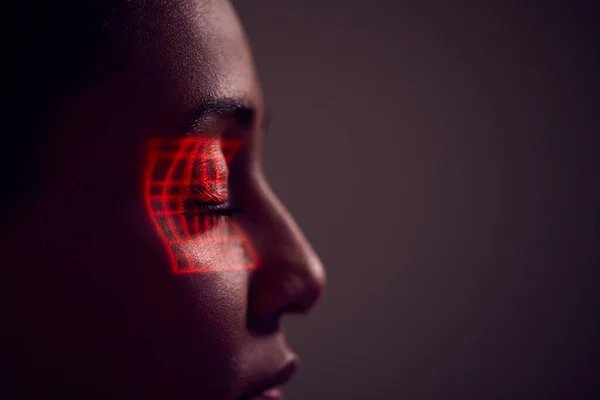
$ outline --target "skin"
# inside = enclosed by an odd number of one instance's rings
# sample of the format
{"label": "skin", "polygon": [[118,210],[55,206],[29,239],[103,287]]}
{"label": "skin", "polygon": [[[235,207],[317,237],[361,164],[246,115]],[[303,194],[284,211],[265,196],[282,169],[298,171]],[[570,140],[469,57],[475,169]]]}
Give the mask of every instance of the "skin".
{"label": "skin", "polygon": [[[92,395],[190,399],[233,399],[280,383],[292,374],[298,359],[286,343],[279,321],[287,313],[304,313],[311,309],[320,296],[326,281],[322,265],[296,224],[266,184],[260,165],[260,143],[265,121],[263,98],[247,40],[229,1],[184,0],[164,2],[150,1],[132,13],[128,22],[135,21],[135,32],[122,42],[126,55],[118,70],[57,103],[43,127],[51,139],[43,154],[37,190],[6,225],[1,249],[14,281],[9,293],[17,359],[12,367],[23,390],[39,394],[56,392]],[[144,194],[144,176],[148,156],[147,145],[151,139],[183,137],[190,134],[217,140],[235,140],[241,145],[228,166],[228,194],[244,210],[237,215],[219,217],[220,223],[235,224],[259,260],[250,267],[180,274],[174,273],[168,247],[154,222]],[[210,115],[188,124],[191,115],[206,102],[224,98],[236,100],[254,109],[252,116],[241,121],[230,115]],[[219,259],[229,248],[207,244],[203,257]]]}

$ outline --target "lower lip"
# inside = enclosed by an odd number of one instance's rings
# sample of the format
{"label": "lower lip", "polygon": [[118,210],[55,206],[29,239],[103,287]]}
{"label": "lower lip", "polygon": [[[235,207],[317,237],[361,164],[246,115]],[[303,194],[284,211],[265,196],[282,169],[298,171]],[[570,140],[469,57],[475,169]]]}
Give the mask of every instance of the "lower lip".
{"label": "lower lip", "polygon": [[252,399],[253,400],[284,400],[284,398],[283,391],[279,388],[273,388],[265,391],[260,394]]}

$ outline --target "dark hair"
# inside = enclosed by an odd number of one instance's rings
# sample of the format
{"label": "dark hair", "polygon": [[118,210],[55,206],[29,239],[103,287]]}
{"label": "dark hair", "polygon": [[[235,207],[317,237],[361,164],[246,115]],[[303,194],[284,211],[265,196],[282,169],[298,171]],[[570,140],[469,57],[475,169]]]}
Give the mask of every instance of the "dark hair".
{"label": "dark hair", "polygon": [[44,121],[60,98],[81,87],[87,82],[103,74],[110,65],[106,63],[98,63],[100,59],[115,59],[107,56],[115,37],[123,32],[116,25],[117,13],[128,0],[30,0],[26,1],[10,0],[2,3],[2,34],[3,70],[4,112],[0,124],[2,135],[2,156],[0,160],[3,194],[0,204],[3,208],[16,197],[11,195],[22,193],[31,183],[32,175],[37,167],[35,161],[47,138],[42,135]]}

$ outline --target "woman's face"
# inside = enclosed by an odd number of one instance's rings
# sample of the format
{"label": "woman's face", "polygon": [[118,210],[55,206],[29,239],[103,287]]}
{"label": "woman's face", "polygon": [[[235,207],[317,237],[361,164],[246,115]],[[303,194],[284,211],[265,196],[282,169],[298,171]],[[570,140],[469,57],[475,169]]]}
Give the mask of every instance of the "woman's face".
{"label": "woman's face", "polygon": [[298,227],[265,183],[260,164],[260,143],[265,124],[264,103],[248,45],[230,2],[223,0],[150,1],[132,12],[129,21],[131,32],[124,43],[125,61],[118,70],[59,105],[48,125],[52,140],[44,153],[40,190],[11,236],[11,263],[23,273],[25,285],[20,286],[22,314],[23,362],[35,372],[28,379],[37,380],[37,391],[58,389],[79,392],[177,398],[210,399],[266,398],[278,398],[276,391],[263,392],[288,380],[297,364],[297,357],[287,345],[279,323],[284,314],[309,310],[319,297],[324,285],[324,270]]}

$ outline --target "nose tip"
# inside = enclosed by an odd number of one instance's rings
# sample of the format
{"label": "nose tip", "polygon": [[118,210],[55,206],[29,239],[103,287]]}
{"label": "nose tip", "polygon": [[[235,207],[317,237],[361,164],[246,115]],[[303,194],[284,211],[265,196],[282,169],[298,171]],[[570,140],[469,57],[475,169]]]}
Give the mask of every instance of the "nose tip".
{"label": "nose tip", "polygon": [[299,274],[290,274],[283,283],[285,294],[287,298],[287,305],[284,306],[283,311],[290,313],[307,313],[316,305],[321,297],[326,284],[326,276],[325,271],[319,259],[314,256],[315,259],[310,261],[309,265],[305,267],[303,273]]}
{"label": "nose tip", "polygon": [[276,325],[280,317],[285,314],[303,314],[308,312],[317,304],[323,293],[326,283],[326,274],[321,262],[316,255],[312,254],[308,257],[304,257],[300,260],[291,261],[289,257],[280,257],[278,261],[272,260],[266,260],[260,268],[255,272],[250,289],[250,317],[256,325],[269,326]]}

